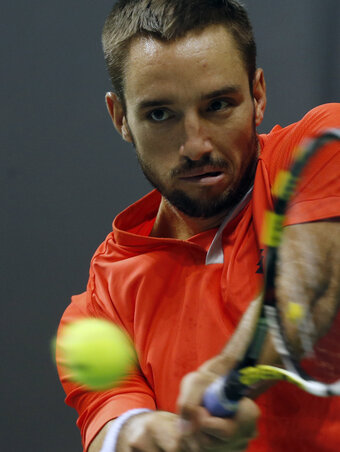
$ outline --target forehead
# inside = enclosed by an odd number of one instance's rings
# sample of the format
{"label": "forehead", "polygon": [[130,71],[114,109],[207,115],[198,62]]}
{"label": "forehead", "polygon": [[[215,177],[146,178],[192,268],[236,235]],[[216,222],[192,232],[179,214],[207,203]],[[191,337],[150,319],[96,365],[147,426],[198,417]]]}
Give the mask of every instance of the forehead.
{"label": "forehead", "polygon": [[219,84],[240,84],[244,83],[248,86],[248,75],[243,60],[232,35],[223,26],[215,25],[198,32],[189,33],[182,38],[167,43],[151,37],[141,37],[134,40],[131,44],[125,68],[125,91],[126,99],[156,93],[160,91],[166,91],[174,94],[177,92],[188,93],[197,89],[202,90],[217,89]]}

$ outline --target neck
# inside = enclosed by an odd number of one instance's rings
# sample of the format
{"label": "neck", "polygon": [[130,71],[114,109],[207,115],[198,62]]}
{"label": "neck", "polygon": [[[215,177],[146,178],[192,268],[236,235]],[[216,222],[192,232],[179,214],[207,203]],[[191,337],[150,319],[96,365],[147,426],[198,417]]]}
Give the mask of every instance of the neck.
{"label": "neck", "polygon": [[202,218],[190,217],[181,212],[169,203],[163,196],[161,202],[157,215],[156,220],[151,233],[151,236],[155,237],[172,238],[181,240],[185,240],[195,235],[213,228],[218,228],[224,219],[227,212],[221,212],[220,214],[210,218]]}

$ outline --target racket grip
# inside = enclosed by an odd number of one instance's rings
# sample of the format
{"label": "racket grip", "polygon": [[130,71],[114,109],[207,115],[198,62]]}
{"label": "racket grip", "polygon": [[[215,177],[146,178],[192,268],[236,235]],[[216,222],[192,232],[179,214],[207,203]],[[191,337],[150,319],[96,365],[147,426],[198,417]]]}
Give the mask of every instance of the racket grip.
{"label": "racket grip", "polygon": [[213,416],[222,417],[233,417],[237,411],[239,400],[244,396],[247,386],[240,382],[238,371],[236,369],[226,376],[221,377],[214,381],[206,390],[203,397],[203,405]]}

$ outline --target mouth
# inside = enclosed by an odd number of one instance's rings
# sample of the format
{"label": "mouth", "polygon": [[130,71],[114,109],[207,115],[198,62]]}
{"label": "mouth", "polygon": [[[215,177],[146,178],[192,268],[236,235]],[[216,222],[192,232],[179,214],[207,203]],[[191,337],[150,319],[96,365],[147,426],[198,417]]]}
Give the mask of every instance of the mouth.
{"label": "mouth", "polygon": [[199,169],[189,171],[184,175],[180,177],[180,180],[189,183],[193,183],[201,185],[213,185],[219,182],[226,177],[224,171],[215,170],[211,170],[207,168]]}

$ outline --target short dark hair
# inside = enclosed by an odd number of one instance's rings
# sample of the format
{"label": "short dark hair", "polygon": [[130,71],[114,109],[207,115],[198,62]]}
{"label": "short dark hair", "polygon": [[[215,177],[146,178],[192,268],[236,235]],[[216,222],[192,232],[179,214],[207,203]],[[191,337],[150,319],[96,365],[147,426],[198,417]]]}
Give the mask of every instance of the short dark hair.
{"label": "short dark hair", "polygon": [[103,28],[102,39],[104,53],[107,66],[114,90],[124,105],[124,71],[130,45],[133,39],[140,36],[149,36],[164,41],[171,41],[183,37],[190,31],[203,29],[210,25],[224,25],[232,34],[248,73],[250,87],[252,83],[256,69],[256,47],[252,27],[247,13],[244,7],[236,0],[118,0],[106,20]]}

